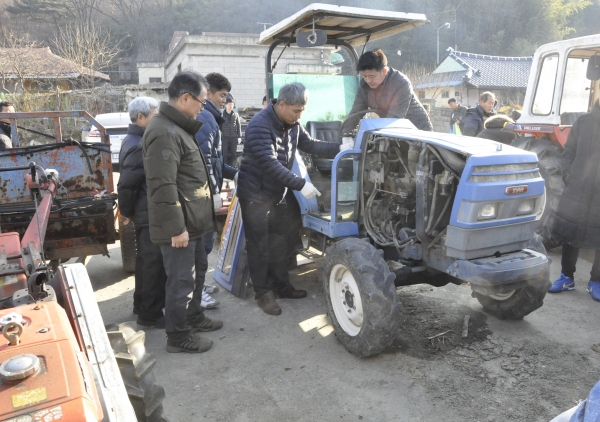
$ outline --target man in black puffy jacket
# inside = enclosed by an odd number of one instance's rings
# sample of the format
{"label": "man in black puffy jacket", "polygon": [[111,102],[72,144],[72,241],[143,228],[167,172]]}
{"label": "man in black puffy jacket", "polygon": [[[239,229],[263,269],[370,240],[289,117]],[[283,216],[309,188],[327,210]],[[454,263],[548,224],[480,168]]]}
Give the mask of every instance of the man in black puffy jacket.
{"label": "man in black puffy jacket", "polygon": [[484,128],[484,121],[492,116],[496,115],[494,108],[496,106],[497,102],[494,94],[486,91],[480,95],[479,103],[476,107],[468,109],[466,114],[462,131],[462,135],[476,137]]}
{"label": "man in black puffy jacket", "polygon": [[353,130],[357,125],[364,114],[362,111],[369,109],[376,111],[381,118],[409,119],[419,130],[432,131],[432,126],[429,116],[417,97],[414,93],[410,80],[402,73],[388,66],[386,57],[382,50],[378,49],[374,51],[368,51],[361,55],[357,65],[357,71],[361,72],[362,76],[357,95],[344,130],[349,131]]}
{"label": "man in black puffy jacket", "polygon": [[159,102],[149,97],[137,97],[129,103],[128,110],[132,122],[129,126],[127,135],[123,141],[119,156],[120,176],[117,188],[119,197],[119,207],[121,215],[126,218],[125,224],[131,219],[135,223],[137,246],[137,253],[135,271],[134,311],[138,315],[137,323],[143,326],[164,328],[164,316],[162,311],[165,301],[165,285],[167,277],[165,271],[160,247],[150,240],[148,211],[147,188],[143,162],[142,145],[142,139],[145,129],[158,110]]}
{"label": "man in black puffy jacket", "polygon": [[237,156],[236,154],[238,142],[241,142],[242,135],[240,118],[237,112],[234,110],[235,102],[234,98],[230,95],[228,95],[223,113],[224,122],[221,126],[222,134],[222,150],[224,163],[232,167],[237,167]]}
{"label": "man in black puffy jacket", "polygon": [[317,141],[311,137],[299,122],[308,100],[308,91],[301,83],[292,83],[281,87],[277,101],[272,103],[253,117],[246,130],[246,138],[238,180],[237,194],[240,200],[245,233],[250,273],[259,307],[266,313],[272,315],[281,315],[281,309],[276,301],[275,293],[280,298],[300,299],[308,294],[303,290],[297,290],[290,284],[286,261],[287,257],[288,219],[290,212],[287,202],[295,200],[291,191],[298,190],[308,199],[321,194],[312,184],[294,174],[291,170],[293,165],[297,148],[304,152],[332,158],[341,150],[350,149],[351,145]]}

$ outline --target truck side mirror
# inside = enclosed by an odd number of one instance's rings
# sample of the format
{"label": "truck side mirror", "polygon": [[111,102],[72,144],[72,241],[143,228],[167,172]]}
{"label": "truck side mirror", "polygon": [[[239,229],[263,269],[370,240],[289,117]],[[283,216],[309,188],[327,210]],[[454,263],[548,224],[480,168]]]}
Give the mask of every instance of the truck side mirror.
{"label": "truck side mirror", "polygon": [[325,30],[316,29],[311,31],[303,32],[298,33],[296,37],[296,43],[298,47],[304,47],[302,48],[311,47],[317,47],[323,45],[327,42],[327,34]]}
{"label": "truck side mirror", "polygon": [[586,75],[587,79],[594,81],[599,80],[600,78],[600,57],[597,52],[597,54],[595,55],[590,57],[589,60]]}

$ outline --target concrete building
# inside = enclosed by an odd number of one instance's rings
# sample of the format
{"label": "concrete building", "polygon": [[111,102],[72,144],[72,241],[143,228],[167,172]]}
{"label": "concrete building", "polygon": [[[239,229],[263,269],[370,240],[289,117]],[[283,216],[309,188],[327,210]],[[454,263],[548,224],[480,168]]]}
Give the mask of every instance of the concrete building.
{"label": "concrete building", "polygon": [[160,83],[165,81],[164,74],[164,62],[137,62],[138,75],[139,79],[139,84],[142,85],[153,83]]}
{"label": "concrete building", "polygon": [[[229,79],[232,84],[232,94],[236,100],[236,107],[254,106],[259,108],[266,92],[265,71],[265,59],[268,47],[257,45],[259,34],[211,33],[202,33],[198,35],[189,35],[185,32],[176,32],[171,42],[170,49],[164,64],[164,81],[169,82],[181,70],[194,70],[204,75],[213,72],[221,73]],[[291,47],[284,51],[277,64],[274,73],[298,73],[325,74],[340,73],[340,67],[331,64],[332,48],[303,48]],[[273,54],[273,61],[279,57],[282,48],[277,48]],[[146,72],[150,67],[138,67]],[[144,82],[140,76],[140,84]]]}

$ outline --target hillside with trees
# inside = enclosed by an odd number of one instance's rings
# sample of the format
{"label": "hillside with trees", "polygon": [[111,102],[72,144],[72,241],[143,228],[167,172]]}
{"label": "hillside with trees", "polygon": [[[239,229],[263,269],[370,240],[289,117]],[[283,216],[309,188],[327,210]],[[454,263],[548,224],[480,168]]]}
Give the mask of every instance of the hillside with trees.
{"label": "hillside with trees", "polygon": [[[215,32],[257,33],[263,29],[263,23],[274,24],[311,3],[307,0],[219,0],[0,0],[0,32],[4,41],[10,37],[28,40],[36,45],[49,46],[54,53],[91,69],[108,73],[114,83],[136,82],[135,62],[139,60],[161,60],[165,55],[174,30],[192,33]],[[438,28],[446,22],[450,22],[450,29],[440,29],[440,48],[442,57],[447,47],[469,52],[493,55],[522,56],[531,55],[540,44],[599,32],[600,0],[370,0],[328,1],[324,3],[407,12],[424,13],[432,23],[416,29],[375,43],[368,47],[382,47],[389,57],[391,65],[400,69],[431,69],[436,63],[436,35]]]}

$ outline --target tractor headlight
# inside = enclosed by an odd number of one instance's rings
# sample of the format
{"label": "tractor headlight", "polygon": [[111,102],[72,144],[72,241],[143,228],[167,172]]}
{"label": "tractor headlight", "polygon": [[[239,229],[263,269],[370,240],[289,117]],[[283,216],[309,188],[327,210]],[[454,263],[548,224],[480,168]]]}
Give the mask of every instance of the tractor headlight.
{"label": "tractor headlight", "polygon": [[493,219],[497,217],[497,208],[496,204],[483,204],[480,208],[477,215],[477,220],[486,220]]}
{"label": "tractor headlight", "polygon": [[529,199],[521,202],[519,206],[518,205],[517,213],[516,213],[518,216],[523,215],[532,214],[534,210],[535,201],[533,199]]}

